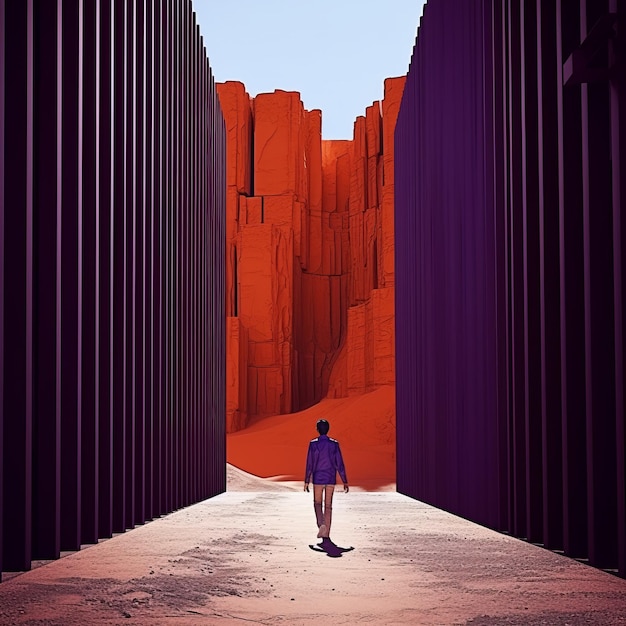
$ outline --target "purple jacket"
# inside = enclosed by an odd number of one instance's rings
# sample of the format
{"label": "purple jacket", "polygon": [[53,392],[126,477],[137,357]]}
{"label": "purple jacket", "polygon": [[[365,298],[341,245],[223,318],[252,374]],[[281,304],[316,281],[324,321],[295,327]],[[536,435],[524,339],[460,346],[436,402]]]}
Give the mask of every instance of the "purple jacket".
{"label": "purple jacket", "polygon": [[313,478],[312,482],[317,485],[336,484],[336,472],[339,472],[341,478],[344,484],[348,482],[341,452],[339,442],[325,435],[320,435],[319,437],[312,440],[309,445],[306,464],[305,481],[307,483]]}

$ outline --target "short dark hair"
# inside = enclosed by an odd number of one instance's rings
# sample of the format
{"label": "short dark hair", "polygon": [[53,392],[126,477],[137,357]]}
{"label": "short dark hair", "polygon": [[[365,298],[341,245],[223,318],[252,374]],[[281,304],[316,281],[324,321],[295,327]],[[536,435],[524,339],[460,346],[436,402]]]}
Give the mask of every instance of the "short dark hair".
{"label": "short dark hair", "polygon": [[324,419],[319,419],[316,424],[316,428],[319,434],[324,435],[328,433],[330,426],[328,421]]}

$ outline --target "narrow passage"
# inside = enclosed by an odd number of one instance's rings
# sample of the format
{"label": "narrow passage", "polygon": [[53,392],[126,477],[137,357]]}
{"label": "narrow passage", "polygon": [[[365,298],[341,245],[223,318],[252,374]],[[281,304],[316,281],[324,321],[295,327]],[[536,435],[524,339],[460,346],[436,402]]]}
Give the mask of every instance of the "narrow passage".
{"label": "narrow passage", "polygon": [[278,483],[257,478],[230,468],[227,492],[10,579],[0,585],[0,624],[217,624],[357,624],[502,624],[624,624],[626,620],[626,581],[516,539],[492,531],[392,491],[337,493],[334,501],[333,538],[338,545],[353,545],[355,549],[335,559],[309,549],[316,531],[311,494],[302,493],[300,483]]}

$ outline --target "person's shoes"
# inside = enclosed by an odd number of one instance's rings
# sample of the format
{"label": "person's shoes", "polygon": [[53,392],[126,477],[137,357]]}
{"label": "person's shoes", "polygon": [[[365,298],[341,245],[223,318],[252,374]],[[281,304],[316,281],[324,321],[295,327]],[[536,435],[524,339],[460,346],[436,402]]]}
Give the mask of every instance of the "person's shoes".
{"label": "person's shoes", "polygon": [[322,538],[326,535],[327,531],[327,528],[325,524],[322,524],[319,528],[319,530],[317,536],[318,538]]}

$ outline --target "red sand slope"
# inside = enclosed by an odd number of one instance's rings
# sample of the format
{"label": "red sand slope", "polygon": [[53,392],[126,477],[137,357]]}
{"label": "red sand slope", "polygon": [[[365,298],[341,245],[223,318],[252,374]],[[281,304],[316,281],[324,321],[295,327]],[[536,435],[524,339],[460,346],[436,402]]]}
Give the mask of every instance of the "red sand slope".
{"label": "red sand slope", "polygon": [[284,480],[303,480],[308,442],[317,435],[314,425],[319,418],[326,418],[330,423],[330,436],[339,440],[346,466],[349,483],[375,490],[395,482],[395,386],[384,386],[374,391],[357,396],[337,399],[324,399],[320,403],[300,412],[259,419],[243,430],[227,435],[227,459],[229,463],[245,471],[260,477],[278,476]]}

